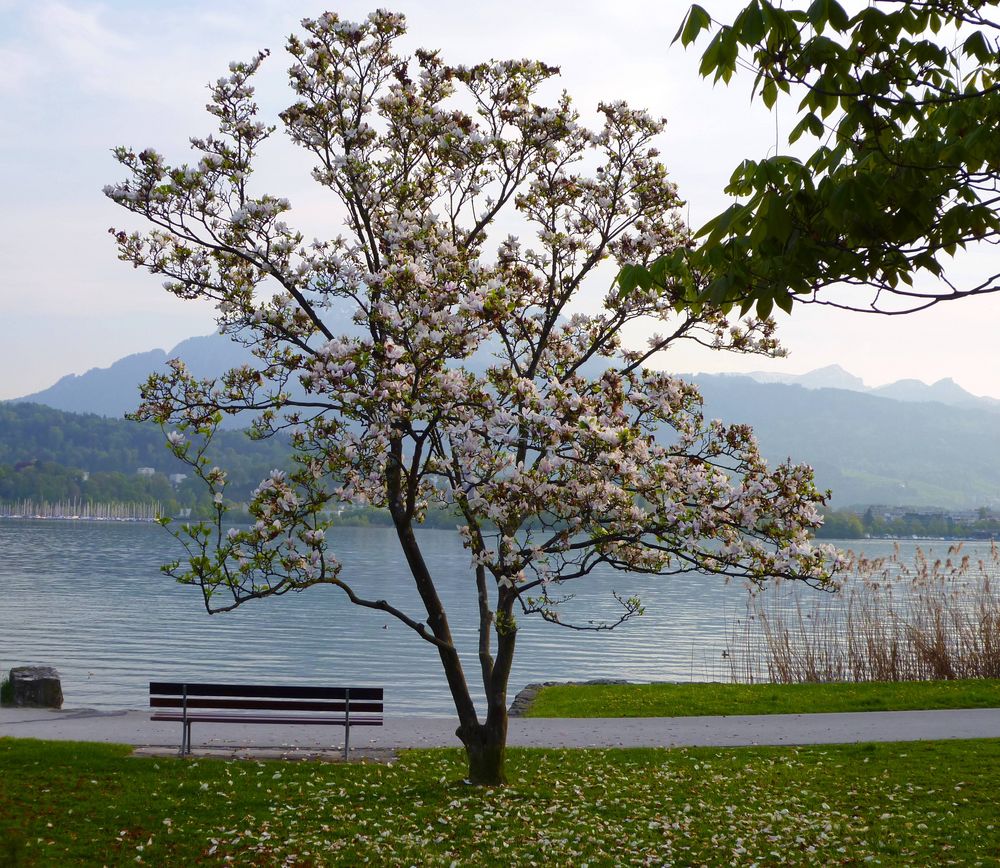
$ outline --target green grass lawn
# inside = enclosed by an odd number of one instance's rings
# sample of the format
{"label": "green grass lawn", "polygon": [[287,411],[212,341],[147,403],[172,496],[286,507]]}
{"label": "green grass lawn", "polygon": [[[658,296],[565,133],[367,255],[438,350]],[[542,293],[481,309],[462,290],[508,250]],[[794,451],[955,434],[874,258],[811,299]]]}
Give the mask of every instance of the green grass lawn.
{"label": "green grass lawn", "polygon": [[461,783],[465,763],[458,750],[408,751],[392,764],[338,764],[134,758],[121,746],[0,739],[0,865],[215,865],[229,857],[237,864],[272,865],[528,865],[611,865],[675,863],[851,864],[870,859],[886,864],[995,863],[1000,851],[1000,741],[990,740],[824,747],[661,750],[511,750],[509,788],[473,789]]}
{"label": "green grass lawn", "polygon": [[710,683],[601,685],[559,685],[541,689],[528,712],[529,717],[635,717],[869,711],[1000,707],[1000,680],[975,679],[971,680],[879,683],[791,684],[787,685]]}

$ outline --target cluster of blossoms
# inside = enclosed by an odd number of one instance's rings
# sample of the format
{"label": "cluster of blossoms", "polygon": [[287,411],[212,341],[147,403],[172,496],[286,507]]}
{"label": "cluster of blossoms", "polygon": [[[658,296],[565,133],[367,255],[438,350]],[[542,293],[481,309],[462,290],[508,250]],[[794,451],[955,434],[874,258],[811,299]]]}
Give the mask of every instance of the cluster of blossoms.
{"label": "cluster of blossoms", "polygon": [[[690,384],[647,367],[653,355],[682,340],[744,352],[779,353],[770,320],[729,321],[720,309],[684,306],[698,287],[611,284],[598,311],[583,314],[575,304],[606,261],[621,267],[644,265],[693,243],[676,209],[680,201],[653,144],[663,123],[622,103],[601,104],[602,128],[586,130],[565,94],[549,107],[534,102],[556,69],[528,59],[449,68],[435,52],[421,51],[408,61],[393,52],[404,27],[402,16],[378,11],[357,25],[330,14],[304,23],[306,38],[289,40],[295,101],[281,116],[292,140],[316,157],[314,177],[346,207],[345,236],[308,245],[282,218],[292,207],[286,199],[249,193],[252,159],[273,128],[257,120],[251,80],[265,55],[233,67],[211,90],[220,135],[191,141],[200,156],[193,167],[172,168],[155,152],[116,151],[130,177],[105,193],[158,227],[149,233],[116,233],[122,259],[165,276],[172,293],[216,302],[220,328],[245,343],[258,360],[210,383],[194,379],[179,365],[146,385],[141,416],[185,426],[169,443],[213,486],[222,520],[224,478],[209,468],[190,436],[210,436],[220,414],[253,411],[258,435],[289,430],[295,447],[295,470],[263,480],[251,500],[252,527],[223,535],[213,549],[203,527],[191,530],[195,556],[180,577],[232,595],[224,606],[321,582],[337,584],[356,602],[390,610],[386,601],[361,601],[326,548],[330,513],[345,505],[368,504],[389,510],[412,564],[420,565],[411,531],[431,507],[456,512],[481,602],[490,577],[491,618],[508,629],[513,605],[558,619],[549,587],[585,577],[599,566],[664,574],[700,570],[759,584],[775,576],[823,584],[830,578],[827,553],[808,544],[822,498],[807,467],[767,467],[748,428],[704,421],[697,392]],[[499,215],[511,211],[528,228],[531,241],[508,237],[488,256],[489,233]],[[653,318],[663,331],[640,350],[621,345],[625,327]],[[391,610],[429,639],[447,645],[433,611],[424,623]]]}

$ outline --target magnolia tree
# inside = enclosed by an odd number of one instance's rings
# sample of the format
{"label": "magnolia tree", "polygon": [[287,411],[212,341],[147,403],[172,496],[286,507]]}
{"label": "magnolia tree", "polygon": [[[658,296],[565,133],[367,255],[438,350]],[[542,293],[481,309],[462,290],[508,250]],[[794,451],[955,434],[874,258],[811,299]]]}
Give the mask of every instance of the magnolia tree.
{"label": "magnolia tree", "polygon": [[[766,467],[748,428],[704,421],[696,388],[646,365],[652,355],[683,339],[741,352],[778,353],[770,321],[728,322],[716,309],[683,307],[691,286],[623,290],[614,280],[622,266],[637,268],[691,241],[675,209],[679,199],[651,143],[663,124],[621,103],[601,105],[602,127],[585,129],[565,94],[547,108],[535,103],[537,89],[558,70],[528,59],[449,67],[431,50],[403,58],[392,47],[405,30],[402,16],[379,11],[358,25],[329,14],[303,22],[304,38],[290,37],[292,105],[280,115],[291,140],[316,156],[314,176],[346,214],[344,236],[309,243],[282,219],[288,200],[251,192],[250,177],[260,147],[275,128],[259,121],[250,83],[265,55],[237,64],[213,86],[209,111],[218,118],[219,134],[191,141],[198,160],[174,167],[153,150],[115,152],[128,177],[105,191],[112,200],[154,225],[145,234],[114,231],[122,259],[167,277],[166,289],[184,299],[210,299],[217,307],[220,330],[250,347],[257,361],[213,381],[195,380],[180,362],[145,383],[139,417],[164,424],[171,447],[213,489],[216,519],[179,530],[190,557],[164,569],[183,583],[199,586],[210,613],[317,585],[335,586],[354,604],[388,613],[436,648],[453,698],[472,782],[503,783],[508,685],[521,615],[566,624],[558,606],[568,587],[601,569],[668,575],[697,571],[759,584],[778,577],[822,585],[830,579],[827,561],[807,540],[822,501],[807,466]],[[409,612],[398,600],[366,598],[362,580],[342,568],[325,534],[338,507],[361,504],[387,509],[422,606]],[[224,414],[254,411],[254,436],[290,432],[295,470],[265,478],[251,500],[252,525],[224,530],[226,473],[208,462],[204,449]],[[478,672],[487,698],[481,719],[418,530],[428,510],[452,510],[468,559],[469,604],[479,608]],[[606,260],[609,291],[594,313],[572,312],[586,281]],[[664,330],[639,351],[622,346],[622,327],[645,318],[660,320]],[[526,229],[525,241],[488,234],[503,213]],[[640,601],[620,596],[620,617],[609,628],[641,612]]]}

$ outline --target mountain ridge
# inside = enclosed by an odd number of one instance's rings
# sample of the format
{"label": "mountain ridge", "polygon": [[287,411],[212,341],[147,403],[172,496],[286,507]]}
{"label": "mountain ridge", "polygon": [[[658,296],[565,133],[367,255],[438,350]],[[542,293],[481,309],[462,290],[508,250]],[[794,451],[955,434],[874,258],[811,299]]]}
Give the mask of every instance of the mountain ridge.
{"label": "mountain ridge", "polygon": [[[690,376],[703,392],[706,417],[753,425],[765,457],[773,463],[789,458],[814,465],[819,488],[834,490],[834,505],[877,504],[969,508],[1000,504],[1000,452],[997,448],[998,417],[995,399],[977,399],[964,405],[945,402],[906,400],[880,389],[833,387],[830,383],[864,383],[836,365],[815,371],[806,384],[773,381],[759,382],[750,375],[702,374]],[[248,359],[246,350],[219,335],[184,340],[170,351],[156,350],[125,357],[110,367],[60,379],[53,387],[10,403],[32,402],[78,413],[77,406],[102,416],[121,416],[138,403],[136,385],[152,371],[174,355],[182,356],[197,376],[212,376]],[[930,386],[900,381],[896,394],[923,395],[930,393],[956,402],[969,393],[949,380]],[[233,428],[247,422],[232,420]],[[67,407],[67,394],[75,403]]]}
{"label": "mountain ridge", "polygon": [[975,407],[950,407],[934,402],[906,402],[844,389],[812,389],[780,383],[758,383],[752,379],[719,375],[698,375],[693,378],[703,395],[705,416],[729,422],[743,422],[752,426],[763,454],[771,463],[791,458],[814,466],[818,487],[833,489],[833,504],[838,507],[879,503],[896,506],[933,506],[963,508],[1000,504],[1000,451],[996,450],[1000,425],[995,412]]}
{"label": "mountain ridge", "polygon": [[[138,385],[154,372],[163,369],[170,358],[182,358],[196,377],[213,377],[250,359],[247,350],[226,337],[215,333],[186,339],[169,350],[155,349],[126,356],[106,367],[94,367],[81,374],[67,374],[46,389],[10,400],[14,402],[38,403],[66,411],[120,417],[135,408],[138,402]],[[839,389],[873,395],[900,402],[933,402],[955,407],[976,408],[1000,414],[1000,398],[973,395],[948,376],[931,384],[910,378],[874,387],[867,386],[863,380],[836,363],[801,374],[791,374],[760,371],[689,375],[747,378],[763,384],[797,385],[807,389]]]}
{"label": "mountain ridge", "polygon": [[789,385],[798,385],[808,389],[834,388],[875,395],[902,402],[934,402],[956,407],[969,407],[1000,413],[1000,399],[988,396],[977,396],[963,388],[949,376],[929,384],[912,377],[875,387],[868,387],[862,379],[852,374],[836,363],[801,374],[791,374],[759,371],[744,373],[728,373],[721,376],[746,377],[760,383],[779,383]]}
{"label": "mountain ridge", "polygon": [[89,413],[119,419],[136,408],[140,402],[139,385],[153,373],[164,370],[169,359],[180,358],[185,362],[193,375],[200,378],[217,376],[227,369],[246,362],[248,354],[245,348],[218,334],[187,338],[168,351],[155,349],[126,356],[105,367],[94,367],[81,374],[67,374],[46,389],[10,400],[10,403],[34,403],[73,413]]}

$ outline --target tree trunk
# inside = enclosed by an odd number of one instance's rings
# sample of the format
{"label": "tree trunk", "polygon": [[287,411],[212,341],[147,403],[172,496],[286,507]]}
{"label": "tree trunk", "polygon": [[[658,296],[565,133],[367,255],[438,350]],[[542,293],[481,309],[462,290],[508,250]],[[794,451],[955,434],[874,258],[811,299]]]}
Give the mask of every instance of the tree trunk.
{"label": "tree trunk", "polygon": [[493,665],[484,670],[487,703],[487,716],[485,724],[472,727],[460,726],[456,733],[465,746],[469,764],[469,782],[476,785],[501,786],[507,783],[505,767],[507,733],[508,729],[507,688],[516,643],[517,627],[512,617],[514,594],[501,592],[498,610],[499,617],[495,623],[497,641],[497,655]]}
{"label": "tree trunk", "polygon": [[[487,697],[487,718],[484,724],[480,723],[466,681],[460,657],[454,645],[447,616],[413,531],[412,514],[402,503],[399,455],[391,466],[388,476],[390,508],[399,541],[427,613],[427,623],[438,642],[437,647],[459,718],[456,734],[465,746],[469,765],[468,783],[487,786],[506,785],[505,762],[508,717],[506,703],[506,694],[517,630],[511,615],[515,597],[512,593],[500,593],[498,609],[502,622],[497,625],[498,655],[495,664],[490,660],[488,640],[480,649],[483,679]],[[480,568],[477,572],[477,584],[480,598],[481,634],[485,634],[494,620],[489,610],[485,586],[485,571]],[[392,447],[394,454],[399,452],[398,440]]]}
{"label": "tree trunk", "polygon": [[502,786],[507,784],[505,765],[506,753],[507,716],[504,708],[502,715],[502,723],[499,727],[494,725],[477,725],[469,728],[461,726],[455,731],[465,746],[469,766],[468,781],[472,785],[491,786]]}

